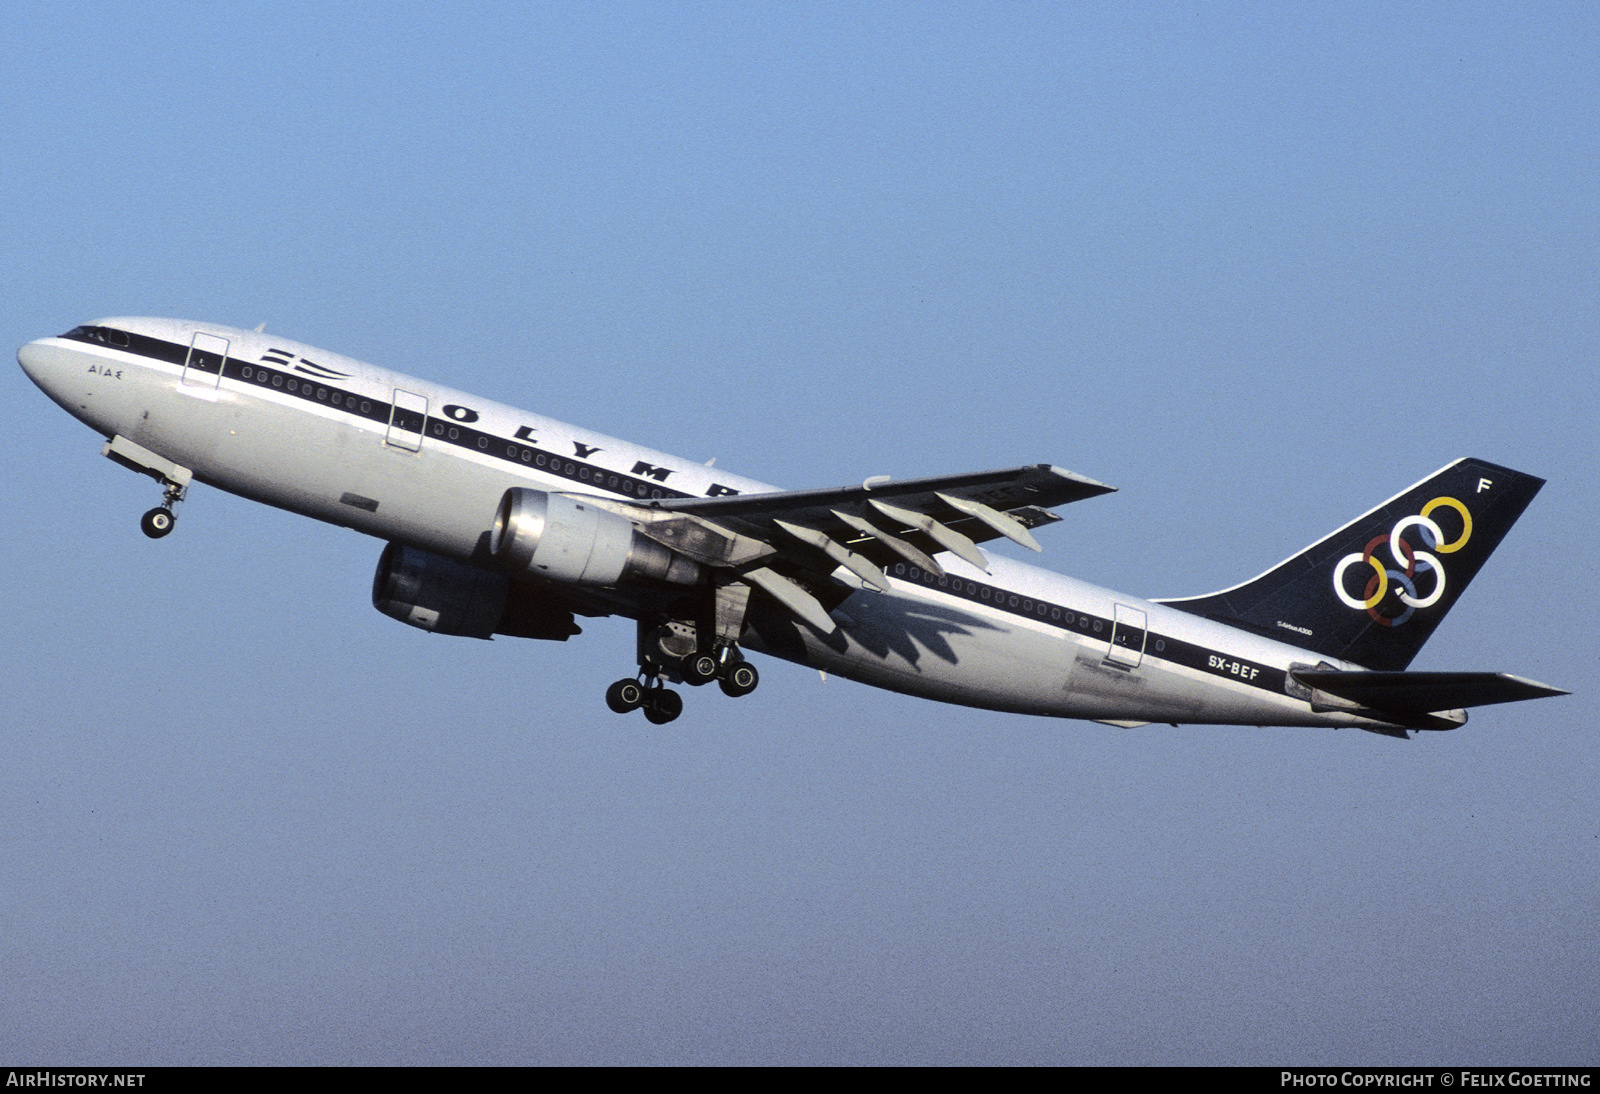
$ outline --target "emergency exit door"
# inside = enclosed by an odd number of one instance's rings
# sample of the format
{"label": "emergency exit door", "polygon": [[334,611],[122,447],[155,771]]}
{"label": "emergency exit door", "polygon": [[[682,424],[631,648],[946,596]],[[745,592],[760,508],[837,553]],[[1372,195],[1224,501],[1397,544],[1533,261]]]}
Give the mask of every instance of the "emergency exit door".
{"label": "emergency exit door", "polygon": [[214,389],[218,387],[230,344],[228,339],[198,331],[193,335],[181,379],[182,385],[201,386]]}
{"label": "emergency exit door", "polygon": [[415,452],[420,450],[422,438],[426,428],[428,401],[422,396],[399,389],[395,389],[385,441],[387,445],[407,451]]}
{"label": "emergency exit door", "polygon": [[1147,616],[1144,611],[1117,603],[1114,607],[1114,621],[1106,661],[1131,669],[1140,665],[1147,635]]}

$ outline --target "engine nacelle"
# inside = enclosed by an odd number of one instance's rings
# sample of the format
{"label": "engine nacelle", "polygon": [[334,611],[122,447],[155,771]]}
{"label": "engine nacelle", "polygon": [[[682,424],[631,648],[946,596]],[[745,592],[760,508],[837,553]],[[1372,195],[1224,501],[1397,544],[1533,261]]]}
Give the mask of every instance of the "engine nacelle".
{"label": "engine nacelle", "polygon": [[524,583],[514,583],[505,575],[397,543],[389,543],[379,560],[372,591],[373,605],[385,615],[429,632],[486,639],[497,633],[523,637],[563,641],[579,632],[571,611],[540,598],[536,590]]}
{"label": "engine nacelle", "polygon": [[690,586],[704,580],[704,567],[641,534],[627,517],[564,495],[524,488],[511,488],[503,496],[491,533],[490,550],[509,573],[534,575],[560,582],[590,585],[612,585],[624,580],[651,580]]}

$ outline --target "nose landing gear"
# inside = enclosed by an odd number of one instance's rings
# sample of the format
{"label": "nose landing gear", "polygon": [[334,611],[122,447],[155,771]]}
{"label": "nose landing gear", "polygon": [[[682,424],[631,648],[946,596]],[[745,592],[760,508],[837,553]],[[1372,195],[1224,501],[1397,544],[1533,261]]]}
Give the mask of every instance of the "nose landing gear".
{"label": "nose landing gear", "polygon": [[160,455],[116,434],[102,447],[102,454],[125,467],[156,479],[163,487],[163,504],[145,513],[140,522],[141,531],[152,539],[164,538],[175,528],[177,504],[183,500],[193,476],[190,469],[180,466]]}
{"label": "nose landing gear", "polygon": [[163,538],[174,530],[176,521],[175,507],[186,495],[186,487],[170,481],[164,481],[163,505],[146,512],[141,518],[140,526],[145,535],[153,539]]}
{"label": "nose landing gear", "polygon": [[141,519],[140,526],[145,535],[153,539],[159,539],[169,534],[175,526],[175,513],[169,508],[163,506],[147,511]]}

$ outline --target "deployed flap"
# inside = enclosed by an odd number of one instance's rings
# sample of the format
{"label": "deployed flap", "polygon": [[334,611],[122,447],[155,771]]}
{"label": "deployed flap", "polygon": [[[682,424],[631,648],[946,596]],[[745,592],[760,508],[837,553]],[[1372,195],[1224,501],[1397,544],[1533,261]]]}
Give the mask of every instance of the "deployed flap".
{"label": "deployed flap", "polygon": [[1570,693],[1510,674],[1479,672],[1383,672],[1308,670],[1295,669],[1291,671],[1296,680],[1307,686],[1373,709],[1409,716],[1545,697]]}
{"label": "deployed flap", "polygon": [[818,532],[881,565],[906,556],[895,551],[896,540],[927,556],[950,549],[949,543],[981,542],[1008,535],[1024,543],[1031,539],[1025,530],[1058,520],[1047,508],[1114,491],[1113,487],[1060,468],[1042,464],[1007,470],[817,490],[660,500],[651,506],[663,512],[691,514],[753,538],[781,542],[779,521]]}
{"label": "deployed flap", "polygon": [[592,499],[604,507],[629,516],[641,534],[701,564],[727,573],[726,578],[759,588],[795,616],[826,634],[835,628],[823,603],[787,573],[815,587],[805,574],[826,580],[842,566],[862,585],[882,591],[889,587],[881,568],[903,559],[936,573],[942,571],[932,555],[949,550],[984,571],[988,563],[973,544],[1004,536],[1034,549],[1039,547],[1027,530],[1060,520],[1047,508],[1114,491],[1112,487],[1051,465],[1041,464],[1006,470],[898,482],[872,479],[858,486],[818,490],[655,500],[647,505]]}
{"label": "deployed flap", "polygon": [[824,634],[831,634],[837,628],[826,609],[808,591],[792,580],[766,567],[759,567],[742,574],[742,580],[759,588],[770,595],[793,614]]}

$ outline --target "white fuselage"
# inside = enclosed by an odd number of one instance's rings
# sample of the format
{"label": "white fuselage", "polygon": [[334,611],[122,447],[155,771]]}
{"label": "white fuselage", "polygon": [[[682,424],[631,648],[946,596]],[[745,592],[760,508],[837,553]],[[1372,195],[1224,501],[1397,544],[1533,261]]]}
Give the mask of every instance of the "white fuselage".
{"label": "white fuselage", "polygon": [[[192,471],[197,480],[251,499],[461,560],[482,559],[497,504],[511,486],[591,495],[638,504],[651,498],[763,493],[777,488],[269,334],[173,320],[124,318],[96,321],[148,341],[123,346],[58,338],[40,339],[18,351],[23,369],[53,400],[102,435],[123,437]],[[888,568],[888,593],[858,587],[831,612],[840,629],[832,637],[788,620],[745,636],[745,646],[869,684],[951,703],[1016,712],[1108,721],[1346,726],[1374,724],[1347,713],[1317,710],[1285,680],[1288,668],[1328,661],[1316,654],[1172,608],[989,554],[990,573],[943,554],[944,579],[902,563]],[[197,332],[227,342],[228,375],[185,370],[184,356],[149,352],[154,344],[191,349]],[[424,433],[395,432],[390,407],[425,404]],[[1135,639],[1114,647],[1113,628]]]}

